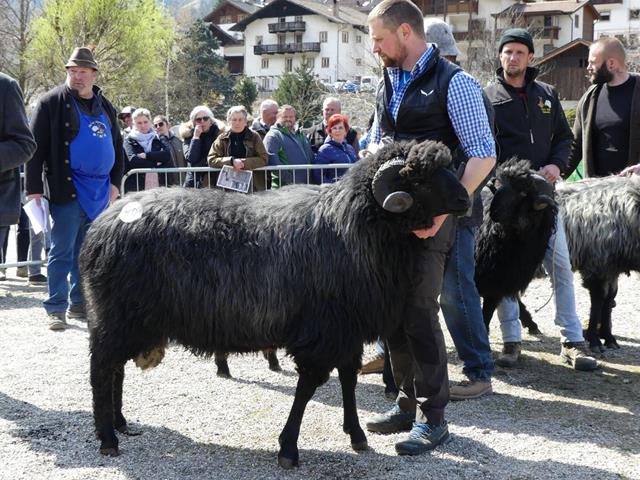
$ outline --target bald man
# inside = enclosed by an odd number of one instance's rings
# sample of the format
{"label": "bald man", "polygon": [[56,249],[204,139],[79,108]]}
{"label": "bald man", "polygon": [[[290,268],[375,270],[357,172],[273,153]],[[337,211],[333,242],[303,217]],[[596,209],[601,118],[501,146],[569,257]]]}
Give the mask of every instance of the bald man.
{"label": "bald man", "polygon": [[632,74],[627,71],[624,47],[618,39],[604,36],[590,46],[587,71],[593,84],[582,97],[577,105],[575,122],[573,129],[574,139],[565,177],[569,176],[583,159],[585,177],[599,177],[614,174],[640,174],[640,94],[640,81],[637,74]]}
{"label": "bald man", "polygon": [[[327,97],[323,102],[323,120],[319,123],[312,126],[304,131],[304,132],[315,155],[324,142],[327,136],[326,130],[329,118],[335,114],[341,113],[341,103],[339,99],[335,97]],[[349,128],[347,135],[346,140],[354,149],[357,155],[359,149],[359,143],[357,137],[357,133],[353,128]]]}

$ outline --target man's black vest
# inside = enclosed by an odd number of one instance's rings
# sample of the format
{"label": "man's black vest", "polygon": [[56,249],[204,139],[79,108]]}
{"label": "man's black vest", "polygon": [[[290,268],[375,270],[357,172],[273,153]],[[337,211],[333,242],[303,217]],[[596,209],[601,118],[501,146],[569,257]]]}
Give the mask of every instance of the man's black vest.
{"label": "man's black vest", "polygon": [[449,118],[447,108],[447,94],[450,80],[457,73],[461,71],[460,67],[440,57],[439,50],[435,47],[435,51],[422,74],[411,82],[404,96],[395,122],[389,108],[390,96],[393,92],[390,79],[386,70],[384,72],[384,81],[380,83],[377,93],[376,106],[379,125],[382,132],[382,137],[390,137],[396,140],[407,140],[416,139],[420,141],[428,139],[440,141],[454,151],[458,145],[459,141]]}

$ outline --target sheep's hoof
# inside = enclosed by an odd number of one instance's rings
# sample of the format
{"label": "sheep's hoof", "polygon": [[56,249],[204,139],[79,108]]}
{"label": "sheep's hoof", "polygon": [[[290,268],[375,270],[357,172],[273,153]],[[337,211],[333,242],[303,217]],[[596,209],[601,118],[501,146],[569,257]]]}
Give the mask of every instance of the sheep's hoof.
{"label": "sheep's hoof", "polygon": [[115,457],[119,456],[119,452],[117,447],[113,447],[103,448],[101,447],[99,451],[101,452],[99,453],[105,456]]}
{"label": "sheep's hoof", "polygon": [[621,348],[614,337],[610,337],[612,338],[605,340],[605,347],[609,349],[612,349],[617,350]]}
{"label": "sheep's hoof", "polygon": [[216,374],[217,377],[228,379],[231,379],[232,377],[230,373],[231,372],[224,372],[218,371]]}
{"label": "sheep's hoof", "polygon": [[128,436],[138,436],[144,433],[140,430],[132,429],[126,424],[120,426],[116,427],[116,430],[121,433]]}
{"label": "sheep's hoof", "polygon": [[368,449],[368,444],[367,439],[363,441],[357,442],[353,442],[352,441],[351,446],[354,451],[364,451]]}
{"label": "sheep's hoof", "polygon": [[537,336],[541,336],[543,335],[542,333],[537,326],[532,326],[534,327],[528,327],[528,333],[531,335]]}
{"label": "sheep's hoof", "polygon": [[269,370],[276,372],[281,372],[282,370],[282,369],[277,360],[275,364],[269,363]]}
{"label": "sheep's hoof", "polygon": [[291,469],[299,466],[297,457],[296,459],[291,459],[286,457],[280,456],[278,458],[278,463],[281,468],[286,469]]}

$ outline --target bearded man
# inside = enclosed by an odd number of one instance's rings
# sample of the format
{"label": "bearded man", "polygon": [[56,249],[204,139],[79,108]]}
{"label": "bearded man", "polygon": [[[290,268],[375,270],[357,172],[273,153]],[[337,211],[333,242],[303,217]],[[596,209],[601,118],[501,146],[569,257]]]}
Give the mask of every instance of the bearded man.
{"label": "bearded man", "polygon": [[624,47],[617,38],[603,37],[590,46],[587,69],[592,85],[578,102],[573,130],[574,139],[565,176],[569,176],[583,159],[585,177],[597,177],[618,174],[624,175],[633,173],[640,174],[640,85],[638,75],[627,72]]}

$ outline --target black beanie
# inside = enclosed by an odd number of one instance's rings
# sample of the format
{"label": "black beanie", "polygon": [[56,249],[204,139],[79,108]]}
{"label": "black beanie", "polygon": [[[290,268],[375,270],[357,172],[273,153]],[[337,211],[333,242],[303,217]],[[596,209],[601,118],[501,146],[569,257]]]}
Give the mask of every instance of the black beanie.
{"label": "black beanie", "polygon": [[499,49],[499,53],[501,52],[503,47],[505,44],[514,42],[519,43],[526,45],[531,53],[534,53],[534,48],[532,36],[530,34],[526,29],[522,28],[512,28],[505,31],[502,36],[500,40]]}

